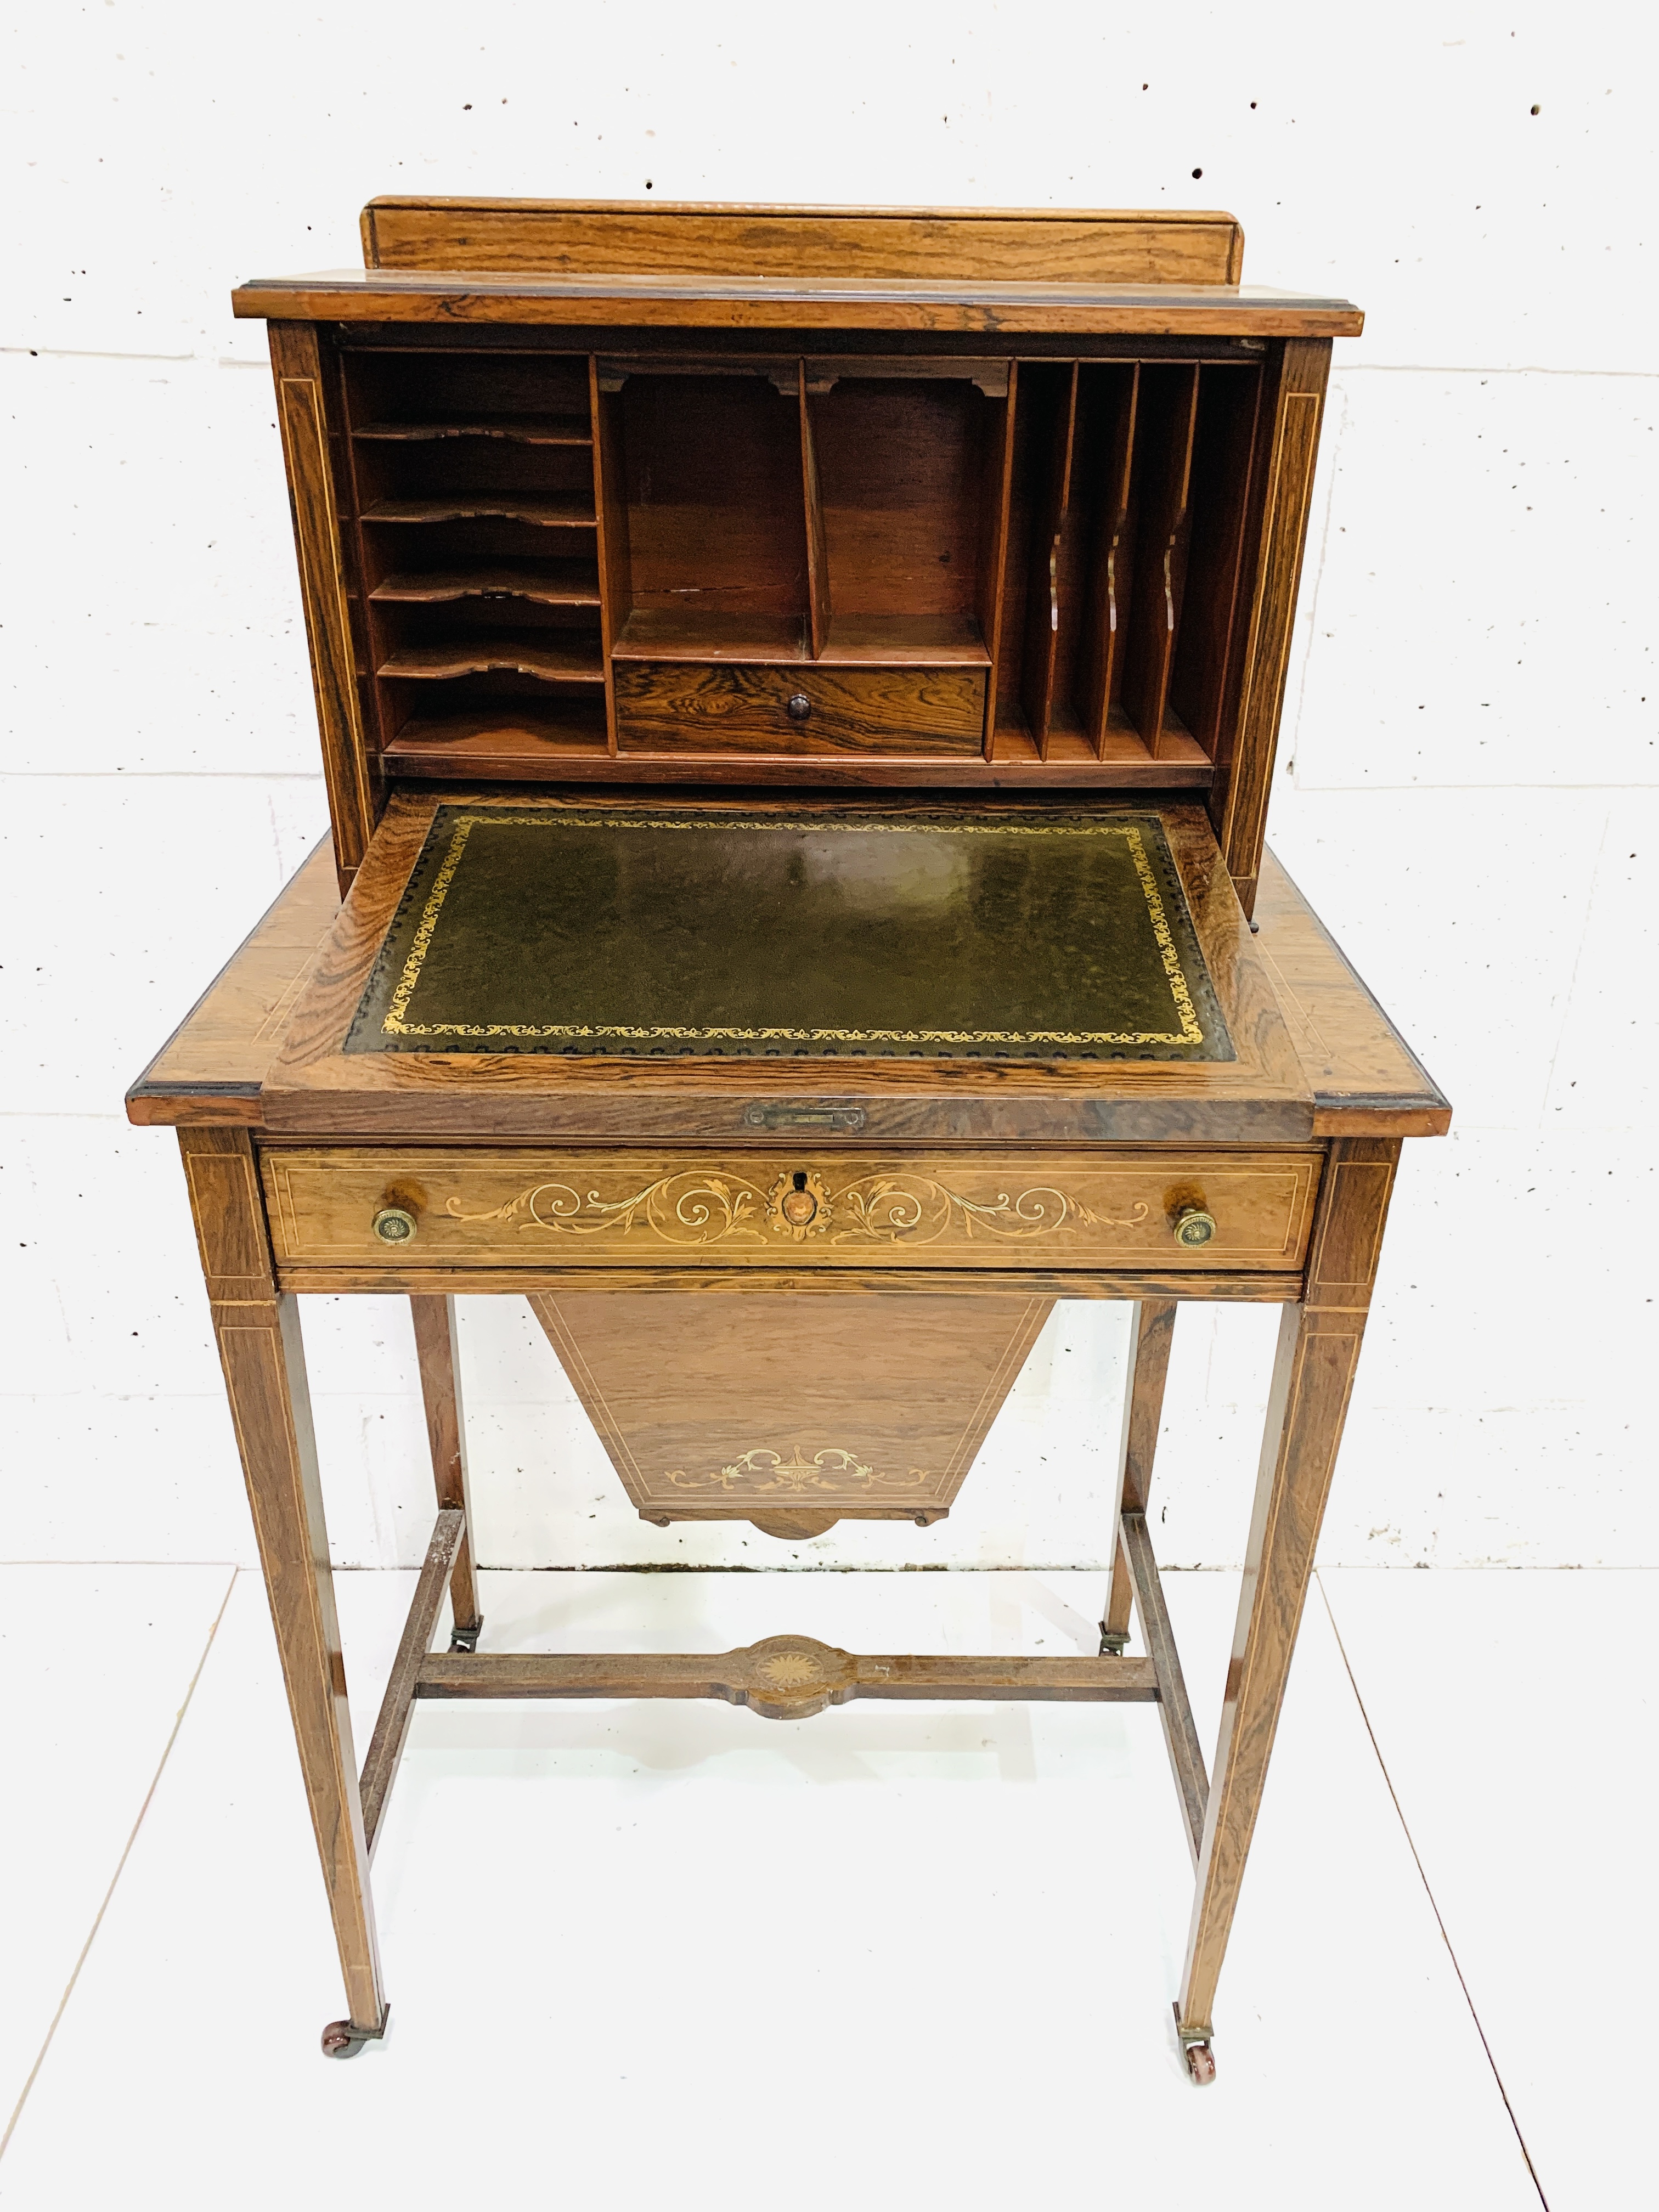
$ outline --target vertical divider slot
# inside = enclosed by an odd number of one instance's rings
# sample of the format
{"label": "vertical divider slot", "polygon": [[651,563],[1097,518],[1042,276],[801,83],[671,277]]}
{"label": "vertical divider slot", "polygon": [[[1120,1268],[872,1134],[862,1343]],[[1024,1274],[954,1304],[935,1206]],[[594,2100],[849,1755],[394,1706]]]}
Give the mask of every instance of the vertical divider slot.
{"label": "vertical divider slot", "polygon": [[806,362],[799,362],[799,417],[806,550],[810,650],[814,660],[821,658],[829,637],[832,611],[827,538]]}
{"label": "vertical divider slot", "polygon": [[1060,625],[1060,568],[1070,492],[1076,421],[1079,370],[1076,362],[1063,366],[1057,377],[1043,377],[1044,392],[1048,418],[1037,433],[1042,444],[1042,477],[1039,479],[1026,590],[1026,633],[1022,678],[1023,706],[1039,758],[1048,760],[1054,713]]}
{"label": "vertical divider slot", "polygon": [[372,495],[363,453],[351,434],[361,406],[344,356],[337,352],[334,360],[334,395],[343,432],[336,477],[343,477],[343,495],[336,495],[343,537],[349,535],[358,589],[352,594],[354,653],[367,741],[373,746],[372,773],[383,785],[385,750],[395,731],[384,688],[373,674],[385,655],[385,617],[371,596],[392,566],[362,522],[362,509]]}
{"label": "vertical divider slot", "polygon": [[1136,584],[1131,600],[1125,653],[1123,706],[1131,723],[1154,759],[1169,756],[1168,738],[1188,733],[1169,720],[1170,684],[1185,586],[1193,460],[1200,386],[1199,368],[1143,366],[1138,408],[1137,462],[1132,474],[1138,514],[1134,553]]}
{"label": "vertical divider slot", "polygon": [[608,750],[613,757],[618,750],[613,652],[616,639],[631,609],[631,580],[620,392],[600,390],[597,358],[590,356],[589,372],[601,634],[604,660]]}
{"label": "vertical divider slot", "polygon": [[1219,759],[1229,691],[1237,673],[1239,600],[1253,451],[1257,435],[1263,380],[1261,368],[1206,367],[1200,371],[1199,415],[1192,469],[1190,537],[1184,598],[1169,690],[1170,705],[1209,758]]}
{"label": "vertical divider slot", "polygon": [[984,746],[985,758],[992,758],[1003,660],[1006,600],[1018,390],[1018,362],[1010,362],[1007,391],[984,447],[981,491],[981,538],[976,577],[978,618],[989,659]]}
{"label": "vertical divider slot", "polygon": [[1131,497],[1141,364],[1131,363],[1085,368],[1080,397],[1090,434],[1086,442],[1093,520],[1089,579],[1077,685],[1084,737],[1097,757],[1106,757],[1108,728],[1115,719],[1121,727],[1125,635],[1133,590],[1134,509]]}

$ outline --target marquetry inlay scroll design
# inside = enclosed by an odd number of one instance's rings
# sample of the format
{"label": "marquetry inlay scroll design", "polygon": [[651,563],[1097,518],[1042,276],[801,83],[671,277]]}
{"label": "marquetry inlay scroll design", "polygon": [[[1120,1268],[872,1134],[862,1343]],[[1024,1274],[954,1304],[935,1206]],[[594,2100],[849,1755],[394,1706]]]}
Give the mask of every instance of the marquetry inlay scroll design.
{"label": "marquetry inlay scroll design", "polygon": [[568,1182],[551,1181],[533,1185],[497,1208],[468,1213],[457,1195],[447,1199],[445,1212],[462,1223],[508,1224],[586,1238],[628,1235],[641,1227],[667,1243],[696,1245],[759,1237],[766,1200],[758,1187],[742,1179],[690,1170],[657,1178],[634,1192],[607,1199],[599,1188],[582,1191]]}
{"label": "marquetry inlay scroll design", "polygon": [[1148,1204],[1137,1200],[1126,1218],[1097,1212],[1053,1184],[1001,1189],[975,1199],[921,1174],[869,1175],[834,1188],[818,1174],[785,1173],[767,1190],[739,1176],[690,1170],[656,1178],[637,1189],[611,1194],[556,1180],[536,1183],[495,1208],[469,1213],[458,1195],[447,1198],[444,1212],[462,1223],[500,1224],[586,1239],[644,1233],[662,1243],[684,1247],[764,1240],[768,1232],[789,1235],[797,1242],[820,1235],[830,1243],[926,1244],[949,1235],[1030,1243],[1077,1227],[1134,1230],[1148,1218]]}
{"label": "marquetry inlay scroll design", "polygon": [[936,1478],[927,1470],[911,1467],[903,1474],[879,1471],[848,1449],[828,1446],[806,1457],[798,1442],[787,1457],[769,1448],[754,1448],[738,1455],[730,1463],[706,1471],[666,1470],[665,1480],[677,1487],[691,1491],[802,1495],[813,1492],[890,1495],[928,1488]]}
{"label": "marquetry inlay scroll design", "polygon": [[976,1233],[1006,1241],[1032,1242],[1073,1226],[1133,1229],[1146,1222],[1149,1209],[1145,1201],[1137,1201],[1126,1218],[1099,1212],[1054,1186],[1032,1185],[1012,1196],[1005,1190],[983,1201],[971,1199],[933,1179],[918,1176],[870,1176],[848,1185],[839,1196],[842,1236],[880,1242],[928,1242],[955,1229],[970,1238]]}

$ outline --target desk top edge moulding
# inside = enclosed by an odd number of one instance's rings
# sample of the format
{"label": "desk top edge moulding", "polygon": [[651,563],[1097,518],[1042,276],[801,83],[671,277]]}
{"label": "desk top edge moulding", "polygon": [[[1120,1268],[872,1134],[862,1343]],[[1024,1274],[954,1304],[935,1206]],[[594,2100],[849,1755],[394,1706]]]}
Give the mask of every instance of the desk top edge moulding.
{"label": "desk top edge moulding", "polygon": [[[132,1121],[176,1127],[340,1954],[347,2002],[324,2048],[349,2056],[386,2026],[368,1863],[419,1698],[699,1695],[796,1720],[854,1698],[1079,1698],[1158,1706],[1198,1876],[1176,2041],[1194,2081],[1213,2075],[1211,2009],[1346,1407],[1401,1140],[1445,1131],[1449,1105],[1263,842],[1332,341],[1363,328],[1349,301],[1243,285],[1241,226],[1221,212],[710,206],[392,197],[362,210],[363,269],[247,281],[233,311],[267,321],[331,830],[130,1091]],[[650,1524],[735,1519],[798,1545],[848,1517],[932,1527],[945,1518],[1057,1298],[1124,1299],[1134,1317],[1115,1493],[1097,1546],[1109,1586],[1098,1649],[1067,1659],[857,1655],[791,1636],[726,1655],[528,1655],[482,1648],[454,1294],[526,1296],[636,1512]],[[409,1297],[431,1445],[437,1514],[425,1570],[361,1771],[346,1695],[295,1298],[343,1291]],[[1147,1530],[1147,1494],[1176,1304],[1194,1297],[1277,1304],[1284,1316],[1234,1657],[1212,1768],[1197,1742]]]}

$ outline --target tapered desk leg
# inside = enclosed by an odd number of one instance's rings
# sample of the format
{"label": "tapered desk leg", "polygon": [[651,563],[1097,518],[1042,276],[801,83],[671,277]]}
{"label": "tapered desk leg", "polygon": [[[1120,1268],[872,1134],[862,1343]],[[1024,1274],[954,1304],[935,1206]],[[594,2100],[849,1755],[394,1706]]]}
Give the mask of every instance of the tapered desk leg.
{"label": "tapered desk leg", "polygon": [[1121,1528],[1121,1513],[1145,1514],[1159,1431],[1176,1305],[1174,1301],[1146,1300],[1133,1307],[1122,1436],[1120,1447],[1121,1473],[1119,1508],[1113,1522],[1116,1534],[1111,1587],[1106,1616],[1102,1624],[1101,1653],[1121,1655],[1127,1641],[1133,1588]]}
{"label": "tapered desk leg", "polygon": [[184,1127],[179,1132],[199,1248],[346,1990],[349,2018],[325,2033],[325,2048],[347,2051],[382,2033],[386,2019],[354,1748],[296,1304],[276,1291],[252,1146],[241,1130]]}
{"label": "tapered desk leg", "polygon": [[1399,1152],[1397,1140],[1349,1139],[1332,1145],[1313,1232],[1304,1304],[1285,1308],[1280,1333],[1237,1620],[1200,1850],[1195,1902],[1177,2015],[1179,2034],[1194,2065],[1194,2045],[1203,2045],[1200,2063],[1212,2067],[1207,2050],[1213,2000],[1255,1820],[1358,1360]]}
{"label": "tapered desk leg", "polygon": [[454,1300],[447,1296],[410,1296],[410,1304],[438,1504],[441,1509],[459,1509],[468,1516],[451,1575],[452,1650],[476,1650],[482,1621],[473,1555],[471,1510],[468,1486]]}

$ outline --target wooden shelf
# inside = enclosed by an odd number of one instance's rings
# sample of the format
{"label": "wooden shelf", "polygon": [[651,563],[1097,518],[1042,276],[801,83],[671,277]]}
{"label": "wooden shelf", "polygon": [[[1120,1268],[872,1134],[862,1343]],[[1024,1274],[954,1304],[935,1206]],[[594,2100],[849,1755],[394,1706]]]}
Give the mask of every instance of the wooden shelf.
{"label": "wooden shelf", "polygon": [[520,718],[457,736],[455,724],[447,720],[408,726],[381,756],[386,772],[393,778],[457,781],[591,782],[611,786],[766,786],[789,788],[873,788],[991,793],[1062,789],[1097,793],[1206,791],[1214,779],[1212,765],[1155,762],[1104,763],[1092,757],[1054,757],[1043,763],[1027,743],[1023,758],[1006,762],[890,755],[854,763],[823,756],[734,754],[608,754],[601,726],[588,738],[555,729],[544,735],[537,720]]}
{"label": "wooden shelf", "polygon": [[[1167,721],[1156,757],[1117,709],[1113,712],[1098,754],[1079,727],[1058,717],[1050,725],[1048,764],[1092,765],[1106,772],[1115,767],[1170,773],[1170,782],[1189,783],[1199,771],[1206,785],[1213,778],[1213,765],[1194,739],[1176,722]],[[994,735],[991,758],[994,765],[1035,765],[1040,761],[1038,748],[1026,724],[1000,719]]]}
{"label": "wooden shelf", "polygon": [[586,572],[567,577],[519,568],[496,568],[475,570],[394,574],[385,579],[369,594],[371,600],[382,603],[432,605],[468,600],[518,599],[554,606],[599,607],[601,599],[597,580]]}
{"label": "wooden shelf", "polygon": [[522,714],[513,711],[514,702],[501,702],[494,709],[410,721],[383,750],[382,760],[388,771],[400,775],[439,778],[490,777],[534,780],[557,773],[562,763],[609,760],[603,702],[580,699],[557,711]]}
{"label": "wooden shelf", "polygon": [[383,678],[440,680],[492,672],[514,673],[543,680],[603,684],[603,664],[587,650],[500,640],[483,639],[463,643],[404,647],[379,665],[376,673]]}
{"label": "wooden shelf", "polygon": [[806,660],[805,616],[774,617],[697,612],[669,609],[636,609],[629,614],[613,645],[614,659],[774,665]]}
{"label": "wooden shelf", "polygon": [[959,665],[988,666],[991,660],[977,622],[970,617],[835,614],[820,658],[823,664],[939,666]]}
{"label": "wooden shelf", "polygon": [[436,494],[427,497],[383,499],[364,511],[362,520],[367,522],[407,525],[475,520],[506,520],[545,527],[597,528],[591,501],[569,494],[522,494],[503,490]]}
{"label": "wooden shelf", "polygon": [[[775,665],[809,661],[805,616],[781,617],[694,613],[676,609],[635,609],[627,618],[612,650],[617,659]],[[944,616],[838,616],[832,619],[819,665],[988,666],[990,659],[976,622],[970,617]]]}
{"label": "wooden shelf", "polygon": [[425,442],[465,439],[485,439],[537,446],[586,447],[592,444],[591,426],[585,417],[549,416],[544,417],[483,419],[458,422],[374,422],[354,428],[353,437],[362,441]]}

